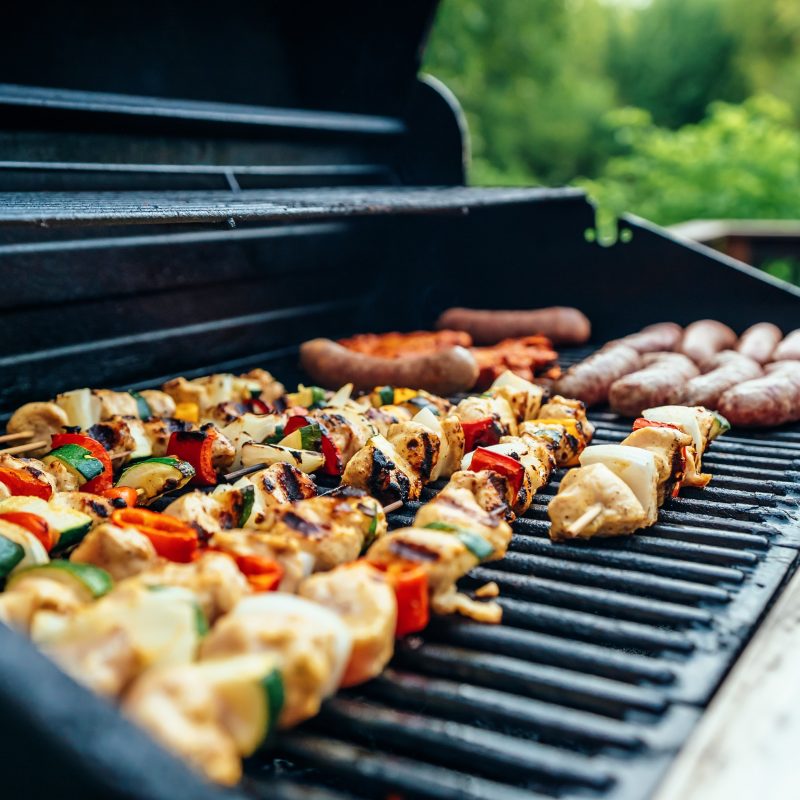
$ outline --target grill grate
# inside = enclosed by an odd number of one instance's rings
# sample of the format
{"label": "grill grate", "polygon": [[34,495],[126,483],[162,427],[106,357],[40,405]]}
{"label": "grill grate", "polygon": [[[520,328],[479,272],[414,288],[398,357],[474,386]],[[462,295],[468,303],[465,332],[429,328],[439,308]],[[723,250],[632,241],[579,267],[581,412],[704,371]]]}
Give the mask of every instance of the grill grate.
{"label": "grill grate", "polygon": [[[475,568],[462,584],[467,590],[493,579],[500,585],[503,625],[489,626],[458,618],[437,619],[424,635],[401,642],[391,667],[377,680],[329,700],[319,717],[282,737],[271,762],[252,760],[246,784],[254,794],[293,798],[313,796],[322,787],[334,797],[388,797],[521,799],[591,797],[630,800],[647,797],[697,720],[794,563],[800,543],[797,498],[800,493],[800,429],[729,436],[717,441],[704,461],[715,480],[707,491],[691,490],[667,503],[656,526],[633,538],[554,545],[547,537],[546,504],[557,490],[560,475],[540,494],[528,514],[514,523],[514,538],[507,558]],[[629,422],[604,411],[591,414],[598,442],[621,440],[630,429]],[[410,524],[420,503],[410,503],[390,518],[391,528]],[[420,501],[426,502],[440,486],[427,487]]]}

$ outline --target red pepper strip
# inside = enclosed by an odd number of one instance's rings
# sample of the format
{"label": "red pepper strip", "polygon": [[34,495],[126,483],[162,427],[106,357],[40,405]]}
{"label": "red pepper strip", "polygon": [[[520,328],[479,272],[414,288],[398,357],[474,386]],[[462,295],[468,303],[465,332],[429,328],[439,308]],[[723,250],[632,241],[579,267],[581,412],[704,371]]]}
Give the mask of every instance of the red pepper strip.
{"label": "red pepper strip", "polygon": [[342,474],[343,466],[341,452],[323,424],[309,417],[297,415],[289,418],[284,427],[283,434],[287,436],[297,430],[312,424],[317,424],[321,431],[321,452],[325,459],[323,471],[327,475],[338,476]]}
{"label": "red pepper strip", "polygon": [[250,398],[247,402],[253,414],[268,414],[273,412],[270,406],[263,401],[257,398]]}
{"label": "red pepper strip", "polygon": [[136,489],[129,487],[122,487],[122,486],[109,489],[102,492],[103,497],[110,500],[121,500],[125,502],[128,507],[135,507],[138,501],[138,495]]}
{"label": "red pepper strip", "polygon": [[421,631],[428,625],[430,616],[429,611],[429,599],[427,574],[422,567],[409,563],[397,562],[384,566],[378,564],[373,565],[385,571],[388,581],[394,589],[397,603],[397,619],[395,635],[400,637]]}
{"label": "red pepper strip", "polygon": [[53,534],[46,520],[38,515],[27,512],[6,512],[0,514],[0,519],[19,526],[27,530],[35,536],[41,543],[48,553],[55,544]]}
{"label": "red pepper strip", "polygon": [[86,483],[81,487],[81,491],[98,494],[112,487],[113,483],[113,470],[109,454],[97,440],[83,434],[63,433],[52,435],[52,450],[67,444],[74,444],[82,447],[89,451],[93,457],[100,461],[104,470],[96,477]]}
{"label": "red pepper strip", "polygon": [[0,467],[0,482],[5,485],[13,496],[32,496],[47,500],[51,498],[53,490],[49,483],[39,479],[25,470],[6,467]]}
{"label": "red pepper strip", "polygon": [[656,427],[672,429],[680,431],[680,428],[672,424],[661,422],[648,420],[640,417],[635,420],[632,427],[633,431],[648,427]]}
{"label": "red pepper strip", "polygon": [[158,554],[172,561],[183,563],[187,563],[193,560],[194,554],[198,547],[198,533],[184,522],[170,516],[139,508],[116,509],[112,514],[111,521],[118,526],[136,528],[150,540]]}
{"label": "red pepper strip", "polygon": [[253,591],[258,592],[276,591],[281,582],[284,574],[284,568],[277,562],[264,556],[256,555],[240,555],[233,553],[232,555],[239,569],[247,578]]}
{"label": "red pepper strip", "polygon": [[167,455],[175,456],[181,460],[186,461],[194,467],[195,475],[191,481],[191,485],[206,486],[216,485],[217,481],[217,476],[212,463],[212,454],[213,442],[217,434],[213,427],[204,430],[194,431],[176,431],[171,434],[167,449]]}
{"label": "red pepper strip", "polygon": [[469,469],[476,472],[484,470],[491,470],[507,478],[513,490],[515,501],[524,479],[524,467],[520,462],[510,456],[479,447],[474,454]]}
{"label": "red pepper strip", "polygon": [[500,432],[498,427],[492,417],[487,417],[475,421],[461,422],[462,429],[464,433],[465,441],[464,452],[470,452],[481,446],[489,446],[499,443]]}

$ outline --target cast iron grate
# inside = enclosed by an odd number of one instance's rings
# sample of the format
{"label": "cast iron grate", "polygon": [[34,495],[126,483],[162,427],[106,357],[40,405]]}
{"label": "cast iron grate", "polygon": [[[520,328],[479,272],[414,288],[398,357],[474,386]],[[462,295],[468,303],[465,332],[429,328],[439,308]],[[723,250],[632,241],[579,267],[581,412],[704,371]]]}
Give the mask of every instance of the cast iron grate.
{"label": "cast iron grate", "polygon": [[[320,797],[393,797],[518,799],[591,797],[630,800],[649,796],[795,562],[800,544],[800,428],[767,433],[737,433],[716,442],[704,461],[715,480],[706,491],[692,490],[665,505],[657,525],[636,537],[576,544],[552,544],[547,537],[546,504],[556,491],[561,474],[539,495],[528,514],[514,524],[515,535],[507,558],[475,569],[463,582],[467,590],[492,579],[500,585],[504,617],[502,626],[488,626],[456,618],[438,620],[425,634],[402,643],[390,668],[377,680],[331,699],[317,719],[281,737],[271,760],[250,763],[245,786],[254,794],[293,798]],[[598,442],[622,440],[630,422],[602,411],[592,414]],[[420,503],[412,503],[391,517],[392,528],[410,524]],[[435,493],[435,485],[425,490],[423,503]]]}

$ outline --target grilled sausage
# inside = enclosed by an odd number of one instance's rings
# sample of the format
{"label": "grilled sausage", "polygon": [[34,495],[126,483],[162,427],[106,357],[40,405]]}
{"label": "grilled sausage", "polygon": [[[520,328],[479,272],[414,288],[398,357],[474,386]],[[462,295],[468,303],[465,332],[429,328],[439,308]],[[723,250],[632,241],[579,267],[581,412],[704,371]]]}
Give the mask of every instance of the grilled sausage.
{"label": "grilled sausage", "polygon": [[352,383],[356,389],[370,389],[381,384],[422,389],[438,394],[447,395],[471,388],[477,379],[479,370],[475,359],[466,348],[456,347],[429,355],[391,359],[368,356],[351,351],[329,339],[320,338],[304,342],[300,350],[301,363],[310,376],[321,385],[336,388],[348,382]]}
{"label": "grilled sausage", "polygon": [[800,360],[800,328],[791,332],[778,344],[771,357],[776,361],[785,360]]}
{"label": "grilled sausage", "polygon": [[609,392],[609,401],[612,409],[625,416],[636,417],[646,408],[664,405],[670,405],[680,402],[685,381],[699,374],[699,370],[691,359],[679,353],[659,353],[643,358],[644,368],[623,377],[613,383]]}
{"label": "grilled sausage", "polygon": [[703,367],[709,363],[715,354],[723,350],[735,347],[738,338],[732,329],[720,322],[706,319],[697,321],[686,327],[679,350],[694,360],[699,366]]}
{"label": "grilled sausage", "polygon": [[738,352],[761,364],[765,363],[770,360],[773,352],[782,338],[782,332],[776,325],[766,322],[754,324],[742,334],[736,347]]}
{"label": "grilled sausage", "polygon": [[753,359],[734,351],[724,351],[713,358],[713,362],[716,366],[709,372],[690,379],[686,385],[680,402],[692,406],[704,406],[708,408],[716,408],[720,397],[727,390],[741,383],[760,377],[763,373],[760,365]]}
{"label": "grilled sausage", "polygon": [[616,380],[640,368],[641,364],[641,356],[637,351],[623,344],[614,344],[601,350],[569,368],[555,384],[555,392],[564,396],[581,400],[589,407],[607,400],[610,387]]}
{"label": "grilled sausage", "polygon": [[638,332],[624,337],[613,343],[625,344],[640,353],[673,351],[680,344],[683,334],[683,329],[678,324],[670,322],[664,322],[647,326]]}
{"label": "grilled sausage", "polygon": [[723,393],[718,404],[718,409],[733,425],[748,426],[773,426],[800,419],[800,364],[793,362],[785,362],[778,366],[774,367],[764,376],[738,385]]}
{"label": "grilled sausage", "polygon": [[529,310],[480,310],[456,307],[448,309],[440,315],[436,323],[436,329],[454,329],[468,332],[476,345],[494,344],[504,339],[528,336],[534,334],[544,334],[555,344],[579,344],[587,341],[591,334],[591,324],[587,317],[576,308],[555,306],[546,308]]}

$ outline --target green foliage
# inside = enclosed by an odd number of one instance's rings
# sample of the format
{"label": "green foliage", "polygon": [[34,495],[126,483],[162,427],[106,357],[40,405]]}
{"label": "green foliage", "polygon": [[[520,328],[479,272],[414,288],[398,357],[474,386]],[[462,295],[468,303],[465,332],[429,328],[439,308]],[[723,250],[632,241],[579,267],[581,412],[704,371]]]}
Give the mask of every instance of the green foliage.
{"label": "green foliage", "polygon": [[607,118],[616,139],[628,151],[609,160],[600,178],[584,182],[602,209],[615,213],[631,211],[661,224],[670,224],[691,218],[800,218],[800,134],[788,104],[770,96],[758,96],[738,105],[714,103],[706,119],[695,125],[687,125],[675,131],[657,127],[645,111],[626,109],[613,113]]}

